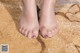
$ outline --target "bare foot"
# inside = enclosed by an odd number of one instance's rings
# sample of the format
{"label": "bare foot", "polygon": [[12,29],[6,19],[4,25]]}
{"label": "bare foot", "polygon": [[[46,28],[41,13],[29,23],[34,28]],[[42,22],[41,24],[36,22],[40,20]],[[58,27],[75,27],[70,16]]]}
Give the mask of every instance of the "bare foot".
{"label": "bare foot", "polygon": [[57,19],[56,21],[54,10],[52,6],[54,5],[50,4],[54,1],[51,0],[44,0],[42,6],[41,12],[40,25],[40,31],[43,36],[43,37],[47,38],[45,37],[51,37],[56,34],[58,30],[57,29],[58,25],[57,27]]}
{"label": "bare foot", "polygon": [[22,14],[20,18],[20,23],[19,21],[20,25],[19,23],[20,27],[19,30],[21,33],[29,38],[36,38],[38,35],[39,29],[39,25],[37,16],[37,12],[36,7],[35,0],[23,0],[24,4],[23,2],[23,10]]}

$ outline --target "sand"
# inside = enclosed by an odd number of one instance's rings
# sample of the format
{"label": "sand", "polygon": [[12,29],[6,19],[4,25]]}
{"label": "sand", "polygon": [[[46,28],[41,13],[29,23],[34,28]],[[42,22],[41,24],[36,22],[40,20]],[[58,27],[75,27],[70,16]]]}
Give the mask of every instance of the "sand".
{"label": "sand", "polygon": [[[69,3],[63,4],[59,2],[61,1],[57,1],[55,8],[55,10],[57,21],[59,25],[59,32],[52,38],[46,38],[48,39],[43,38],[40,34],[39,37],[36,39],[29,39],[21,34],[22,33],[19,33],[17,29],[18,29],[18,20],[21,13],[21,5],[22,5],[20,0],[0,0],[0,45],[3,44],[8,44],[9,46],[9,52],[7,53],[80,53],[80,4]],[[41,1],[39,0],[37,0],[37,4],[40,9],[41,3]],[[73,2],[74,0],[68,0],[70,2]],[[79,0],[76,0],[74,1],[78,1],[79,3]],[[66,1],[68,1],[66,0],[64,0]]]}

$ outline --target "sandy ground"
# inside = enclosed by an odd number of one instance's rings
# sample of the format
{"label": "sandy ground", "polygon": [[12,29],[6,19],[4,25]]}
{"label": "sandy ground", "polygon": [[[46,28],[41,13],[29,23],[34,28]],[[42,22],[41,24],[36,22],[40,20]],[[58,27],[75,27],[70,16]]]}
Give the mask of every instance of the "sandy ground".
{"label": "sandy ground", "polygon": [[[0,44],[9,44],[9,53],[80,53],[80,5],[78,4],[73,3],[69,3],[63,4],[59,2],[61,1],[57,1],[55,9],[56,13],[55,11],[56,15],[57,21],[59,25],[59,32],[52,38],[45,39],[41,37],[41,35],[39,35],[39,37],[36,39],[28,39],[28,38],[23,36],[23,35],[19,33],[17,29],[18,29],[18,20],[21,13],[21,1],[19,0],[0,0]],[[40,9],[40,7],[41,1],[39,0],[37,0],[37,4]],[[75,0],[70,0],[70,2],[72,2]],[[76,0],[74,1],[78,1],[78,2],[80,1]]]}

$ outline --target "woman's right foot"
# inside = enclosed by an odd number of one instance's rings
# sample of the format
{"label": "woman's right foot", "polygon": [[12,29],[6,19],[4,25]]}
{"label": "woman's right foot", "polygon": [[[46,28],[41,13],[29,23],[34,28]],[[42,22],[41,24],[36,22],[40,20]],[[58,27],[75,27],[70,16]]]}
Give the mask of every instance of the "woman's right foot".
{"label": "woman's right foot", "polygon": [[38,35],[39,29],[39,25],[37,15],[37,11],[36,7],[35,0],[23,0],[23,11],[19,21],[21,21],[19,23],[20,27],[19,30],[21,33],[29,38],[36,38]]}

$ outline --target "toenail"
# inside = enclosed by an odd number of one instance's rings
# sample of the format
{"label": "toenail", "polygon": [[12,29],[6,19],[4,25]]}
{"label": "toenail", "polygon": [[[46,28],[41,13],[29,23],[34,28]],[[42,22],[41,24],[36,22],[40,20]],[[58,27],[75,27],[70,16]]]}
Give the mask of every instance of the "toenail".
{"label": "toenail", "polygon": [[37,36],[33,35],[32,38],[35,38]]}
{"label": "toenail", "polygon": [[46,38],[49,36],[47,35],[43,36]]}

